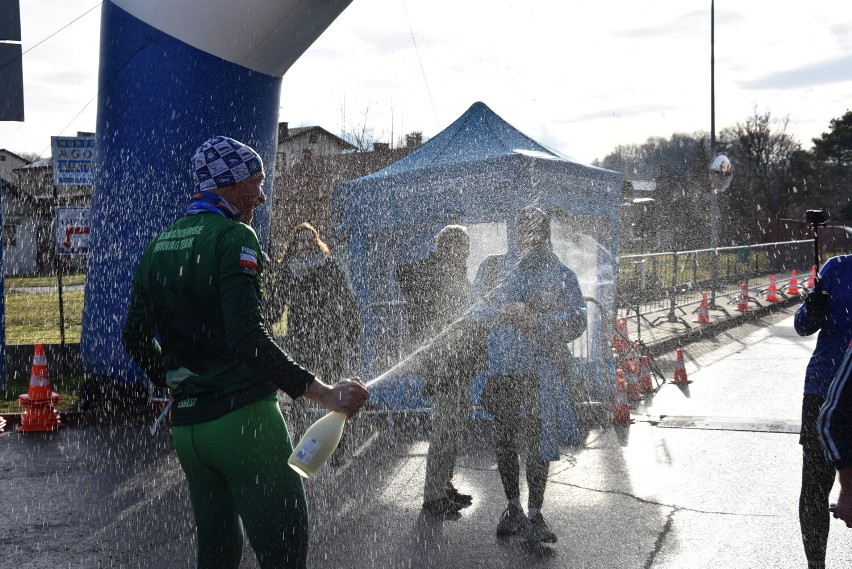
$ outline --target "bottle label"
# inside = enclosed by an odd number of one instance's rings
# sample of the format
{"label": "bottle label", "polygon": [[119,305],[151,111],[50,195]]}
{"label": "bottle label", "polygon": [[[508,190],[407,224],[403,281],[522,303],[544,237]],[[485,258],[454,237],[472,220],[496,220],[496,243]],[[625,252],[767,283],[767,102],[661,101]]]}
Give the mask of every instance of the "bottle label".
{"label": "bottle label", "polygon": [[316,439],[312,437],[307,437],[302,443],[300,448],[295,455],[295,459],[304,464],[308,465],[321,447],[321,443]]}

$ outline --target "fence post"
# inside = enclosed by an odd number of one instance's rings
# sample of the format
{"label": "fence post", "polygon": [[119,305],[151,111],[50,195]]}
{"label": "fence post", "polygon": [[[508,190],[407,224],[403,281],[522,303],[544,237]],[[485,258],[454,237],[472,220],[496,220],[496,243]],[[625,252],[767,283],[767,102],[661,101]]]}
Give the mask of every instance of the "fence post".
{"label": "fence post", "polygon": [[673,254],[673,267],[670,300],[670,307],[668,317],[668,321],[672,324],[677,322],[675,311],[676,305],[677,285],[678,263],[678,253],[676,250]]}

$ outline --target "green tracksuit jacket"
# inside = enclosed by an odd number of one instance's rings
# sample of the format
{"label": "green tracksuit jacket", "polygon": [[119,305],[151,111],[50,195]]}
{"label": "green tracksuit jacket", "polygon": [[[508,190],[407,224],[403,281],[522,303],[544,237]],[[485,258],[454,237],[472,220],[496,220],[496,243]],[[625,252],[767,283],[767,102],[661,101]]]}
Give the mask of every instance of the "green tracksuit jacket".
{"label": "green tracksuit jacket", "polygon": [[296,364],[271,338],[265,328],[261,279],[264,263],[256,234],[250,226],[214,213],[202,213],[184,217],[165,230],[145,248],[133,281],[128,313],[122,337],[125,350],[156,385],[169,385],[175,401],[171,418],[173,425],[187,425],[212,420],[281,389],[294,398],[301,396],[314,378],[313,374]]}

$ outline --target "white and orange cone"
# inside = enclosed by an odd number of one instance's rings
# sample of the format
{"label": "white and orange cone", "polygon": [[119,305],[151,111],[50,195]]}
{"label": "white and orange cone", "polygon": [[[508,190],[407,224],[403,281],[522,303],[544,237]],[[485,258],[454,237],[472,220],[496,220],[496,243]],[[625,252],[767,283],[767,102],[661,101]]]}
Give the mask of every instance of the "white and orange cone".
{"label": "white and orange cone", "polygon": [[615,331],[613,335],[613,346],[618,354],[626,354],[630,349],[632,345],[629,338],[627,326],[627,317],[616,318],[615,327]]}
{"label": "white and orange cone", "polygon": [[652,393],[654,389],[652,382],[649,360],[648,356],[643,355],[641,359],[639,386],[640,393],[647,394]]}
{"label": "white and orange cone", "polygon": [[777,286],[776,279],[775,275],[771,275],[769,285],[765,299],[767,302],[774,303],[779,302],[779,298],[777,292]]}
{"label": "white and orange cone", "polygon": [[738,303],[735,311],[743,312],[744,313],[750,311],[748,303],[749,298],[748,289],[748,283],[742,283],[741,290]]}
{"label": "white and orange cone", "polygon": [[709,293],[706,291],[702,291],[702,298],[701,302],[697,311],[697,319],[694,321],[700,324],[710,324],[709,309],[709,304],[708,297]]}
{"label": "white and orange cone", "polygon": [[17,428],[18,432],[44,432],[56,430],[64,426],[61,422],[55,406],[62,397],[58,394],[53,392],[49,378],[47,362],[43,344],[35,344],[28,393],[19,396],[19,403],[26,409],[21,418],[21,422]]}
{"label": "white and orange cone", "polygon": [[797,270],[793,269],[791,273],[791,277],[788,286],[787,290],[789,294],[794,295],[799,295],[800,293],[797,276]]}
{"label": "white and orange cone", "polygon": [[617,382],[615,399],[613,413],[613,424],[631,424],[630,410],[627,393],[627,386],[621,369],[616,369],[617,378]]}
{"label": "white and orange cone", "polygon": [[681,386],[690,384],[692,381],[688,379],[684,361],[683,350],[679,347],[677,350],[677,359],[675,364],[674,377],[672,383],[676,385],[681,385]]}
{"label": "white and orange cone", "polygon": [[626,357],[623,371],[626,382],[628,400],[632,401],[637,401],[641,399],[639,386],[640,372],[640,360],[641,346],[637,341],[631,350],[630,349]]}

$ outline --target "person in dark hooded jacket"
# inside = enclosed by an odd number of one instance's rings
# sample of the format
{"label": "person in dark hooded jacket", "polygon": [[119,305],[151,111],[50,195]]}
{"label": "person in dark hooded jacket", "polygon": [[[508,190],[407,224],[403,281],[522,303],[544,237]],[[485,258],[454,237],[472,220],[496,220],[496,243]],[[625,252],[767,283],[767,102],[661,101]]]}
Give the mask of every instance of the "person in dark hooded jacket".
{"label": "person in dark hooded jacket", "polygon": [[423,512],[451,519],[458,517],[459,510],[472,504],[472,496],[458,491],[452,482],[460,434],[466,425],[470,403],[471,382],[478,366],[476,334],[465,314],[469,291],[466,263],[469,252],[470,239],[466,229],[459,225],[447,225],[436,236],[435,250],[422,259],[397,267],[396,277],[406,302],[410,349],[418,353],[415,364],[418,372],[425,380],[424,394],[432,397],[432,420],[424,490]]}
{"label": "person in dark hooded jacket", "polygon": [[[282,255],[274,265],[267,287],[268,321],[273,329],[274,336],[288,354],[317,376],[330,383],[334,383],[342,379],[348,370],[356,368],[361,335],[358,311],[351,289],[343,272],[337,264],[328,245],[323,241],[314,226],[307,222],[302,222],[295,227]],[[304,431],[310,418],[304,405],[294,404],[295,431]],[[342,441],[331,458],[331,465],[340,466],[346,447]],[[281,323],[282,335],[276,334],[277,323]]]}

